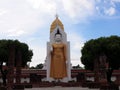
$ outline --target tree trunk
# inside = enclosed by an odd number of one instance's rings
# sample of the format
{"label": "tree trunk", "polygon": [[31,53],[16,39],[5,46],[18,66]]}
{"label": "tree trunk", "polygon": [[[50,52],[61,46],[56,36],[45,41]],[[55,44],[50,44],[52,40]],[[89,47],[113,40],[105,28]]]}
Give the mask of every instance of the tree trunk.
{"label": "tree trunk", "polygon": [[107,72],[107,80],[110,84],[111,83],[111,79],[113,71],[113,69],[108,69]]}
{"label": "tree trunk", "polygon": [[8,65],[8,75],[9,73],[8,81],[7,85],[8,83],[8,90],[13,90],[12,87],[13,89],[14,77],[14,68],[15,54],[15,45],[13,44],[12,43],[9,47],[9,52]]}

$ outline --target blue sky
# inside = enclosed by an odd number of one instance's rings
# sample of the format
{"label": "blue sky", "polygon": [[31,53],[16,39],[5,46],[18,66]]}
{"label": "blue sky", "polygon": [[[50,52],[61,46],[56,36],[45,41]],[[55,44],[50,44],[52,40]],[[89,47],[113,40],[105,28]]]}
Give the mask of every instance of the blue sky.
{"label": "blue sky", "polygon": [[30,64],[31,66],[35,66],[36,64],[43,63],[46,57],[46,42],[49,41],[50,27],[50,26],[52,22],[55,18],[56,12],[59,16],[60,21],[61,20],[64,25],[64,29],[67,34],[68,41],[70,41],[71,47],[71,61],[72,65],[76,65],[79,64],[83,66],[80,61],[81,54],[80,51],[86,41],[103,36],[117,35],[120,36],[120,0],[0,0],[0,39],[18,39],[19,41],[27,43],[29,46],[33,51],[34,55]]}

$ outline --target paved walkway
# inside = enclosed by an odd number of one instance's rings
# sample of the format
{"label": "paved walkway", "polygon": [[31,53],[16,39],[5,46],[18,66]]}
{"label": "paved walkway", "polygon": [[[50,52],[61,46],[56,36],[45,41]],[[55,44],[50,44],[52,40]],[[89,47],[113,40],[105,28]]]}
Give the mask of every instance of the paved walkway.
{"label": "paved walkway", "polygon": [[61,87],[57,86],[59,87],[55,87],[43,88],[38,88],[26,89],[24,90],[100,90],[98,89],[91,89],[79,87]]}

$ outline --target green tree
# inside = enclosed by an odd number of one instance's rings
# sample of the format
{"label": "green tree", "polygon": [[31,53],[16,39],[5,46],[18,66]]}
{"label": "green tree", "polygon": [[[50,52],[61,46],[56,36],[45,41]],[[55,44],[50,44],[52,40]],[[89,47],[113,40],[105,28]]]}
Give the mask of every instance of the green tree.
{"label": "green tree", "polygon": [[111,70],[118,69],[120,68],[120,37],[118,36],[111,36],[109,37],[101,37],[97,39],[92,39],[88,41],[84,44],[84,46],[81,51],[82,54],[81,61],[85,66],[85,69],[93,70],[94,68],[94,60],[99,60],[95,58],[99,58],[100,55],[104,53],[106,55],[107,59],[107,60],[109,63],[109,68],[111,68]]}
{"label": "green tree", "polygon": [[[19,49],[21,52],[21,54],[22,58],[21,56],[22,61],[22,65],[20,66],[25,67],[26,66],[28,61],[30,62],[32,58],[33,54],[32,50],[30,50],[27,44],[19,42],[18,40],[0,40],[0,69],[3,77],[4,78],[6,78],[3,76],[6,76],[7,72],[6,74],[6,70],[3,70],[2,66],[3,68],[3,63],[7,63],[6,64],[7,67],[8,63],[9,58],[8,60],[9,56],[9,46],[12,45],[10,44],[15,45],[15,60],[14,63],[15,61],[14,66],[16,66],[17,58],[17,54],[16,54]],[[3,78],[3,83],[4,83],[5,85],[4,80]]]}

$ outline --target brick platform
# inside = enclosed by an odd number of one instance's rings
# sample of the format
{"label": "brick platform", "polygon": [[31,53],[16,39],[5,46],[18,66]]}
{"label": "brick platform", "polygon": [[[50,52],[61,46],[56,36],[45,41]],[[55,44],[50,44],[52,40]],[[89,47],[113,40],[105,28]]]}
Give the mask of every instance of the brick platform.
{"label": "brick platform", "polygon": [[91,89],[79,87],[65,87],[55,86],[57,87],[45,88],[38,88],[26,89],[24,90],[100,90],[98,89]]}

